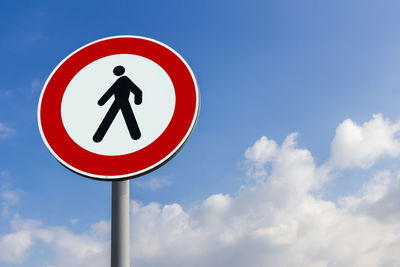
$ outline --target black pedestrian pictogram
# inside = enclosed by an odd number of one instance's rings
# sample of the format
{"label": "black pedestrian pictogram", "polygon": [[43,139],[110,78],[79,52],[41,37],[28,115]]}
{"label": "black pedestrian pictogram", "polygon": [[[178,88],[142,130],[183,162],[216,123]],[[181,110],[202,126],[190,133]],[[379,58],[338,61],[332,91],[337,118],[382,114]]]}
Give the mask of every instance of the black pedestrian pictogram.
{"label": "black pedestrian pictogram", "polygon": [[[142,102],[142,92],[128,77],[124,75],[116,80],[115,82],[98,101],[98,105],[102,106],[114,95],[115,100],[114,101],[104,118],[93,137],[93,142],[101,142],[115,118],[119,111],[121,110],[123,116],[131,137],[132,139],[137,140],[142,136],[140,131],[129,101],[129,96],[131,92],[134,94],[134,101],[136,105],[140,105]],[[117,66],[113,69],[113,73],[117,76],[122,76],[125,72],[125,68],[122,66]]]}

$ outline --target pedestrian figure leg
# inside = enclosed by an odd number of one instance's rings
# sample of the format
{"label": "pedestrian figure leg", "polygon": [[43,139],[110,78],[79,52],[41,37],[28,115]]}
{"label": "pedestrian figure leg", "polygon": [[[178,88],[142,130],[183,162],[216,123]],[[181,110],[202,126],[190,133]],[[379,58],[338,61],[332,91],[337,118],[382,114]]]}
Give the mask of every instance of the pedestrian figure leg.
{"label": "pedestrian figure leg", "polygon": [[126,124],[128,128],[130,135],[132,139],[137,140],[141,137],[141,133],[139,129],[138,125],[133,112],[129,103],[128,101],[127,104],[121,106],[121,110]]}
{"label": "pedestrian figure leg", "polygon": [[119,103],[114,102],[111,106],[97,130],[93,137],[93,141],[96,142],[101,142],[109,128],[111,124],[115,118],[120,108],[120,107]]}

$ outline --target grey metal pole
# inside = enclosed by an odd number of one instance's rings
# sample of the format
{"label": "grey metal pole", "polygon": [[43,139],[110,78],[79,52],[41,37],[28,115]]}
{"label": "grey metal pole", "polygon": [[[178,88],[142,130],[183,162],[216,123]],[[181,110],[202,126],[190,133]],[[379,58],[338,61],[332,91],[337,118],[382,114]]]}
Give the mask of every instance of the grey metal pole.
{"label": "grey metal pole", "polygon": [[129,219],[129,179],[124,181],[112,181],[112,197],[111,240],[111,267],[129,267],[130,257],[130,253],[129,242],[130,238]]}

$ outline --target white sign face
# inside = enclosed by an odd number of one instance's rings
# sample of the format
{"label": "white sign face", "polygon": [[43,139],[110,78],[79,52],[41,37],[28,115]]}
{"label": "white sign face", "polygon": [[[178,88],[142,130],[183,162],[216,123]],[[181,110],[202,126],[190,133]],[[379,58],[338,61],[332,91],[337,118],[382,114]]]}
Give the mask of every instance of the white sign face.
{"label": "white sign face", "polygon": [[40,132],[46,145],[55,158],[66,167],[73,171],[90,178],[105,180],[127,179],[137,177],[156,169],[174,156],[186,142],[193,130],[199,113],[200,98],[195,78],[188,64],[178,53],[164,44],[148,38],[133,36],[117,36],[99,40],[82,47],[71,54],[58,65],[47,80],[40,98],[38,110],[38,120]]}
{"label": "white sign face", "polygon": [[[175,93],[173,85],[167,73],[158,65],[154,62],[141,56],[125,54],[120,54],[101,58],[91,63],[78,72],[66,88],[62,101],[61,110],[62,119],[65,129],[71,138],[81,147],[91,152],[103,155],[125,155],[139,150],[150,144],[160,136],[167,127],[172,117],[175,106]],[[101,142],[93,142],[93,136],[115,100],[114,94],[103,106],[98,105],[98,101],[119,78],[112,71],[116,66],[123,66],[125,70],[124,76],[128,77],[142,92],[142,102],[137,106],[134,101],[135,95],[131,93],[126,95],[142,136],[133,142],[121,111],[118,112]]]}

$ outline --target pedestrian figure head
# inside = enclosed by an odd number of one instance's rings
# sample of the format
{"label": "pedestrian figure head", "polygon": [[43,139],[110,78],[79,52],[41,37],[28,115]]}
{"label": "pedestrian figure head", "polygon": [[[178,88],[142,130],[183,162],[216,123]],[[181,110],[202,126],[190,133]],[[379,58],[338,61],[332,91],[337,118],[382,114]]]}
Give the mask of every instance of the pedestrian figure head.
{"label": "pedestrian figure head", "polygon": [[125,70],[125,69],[124,67],[119,65],[120,66],[116,66],[113,70],[113,72],[116,76],[120,76],[124,74]]}

